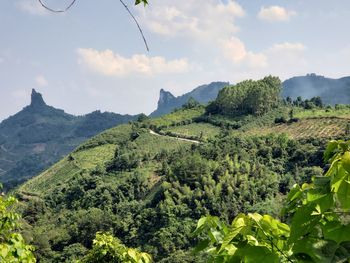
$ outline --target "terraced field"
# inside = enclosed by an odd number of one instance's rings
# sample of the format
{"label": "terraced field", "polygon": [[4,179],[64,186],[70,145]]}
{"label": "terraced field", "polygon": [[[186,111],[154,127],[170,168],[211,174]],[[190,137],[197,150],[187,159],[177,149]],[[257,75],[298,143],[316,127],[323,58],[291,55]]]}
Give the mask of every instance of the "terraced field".
{"label": "terraced field", "polygon": [[234,132],[241,135],[249,136],[252,135],[274,134],[278,133],[279,134],[284,133],[293,138],[297,139],[301,138],[318,137],[328,138],[333,137],[340,137],[345,135],[346,125],[350,123],[350,119],[345,118],[329,117],[322,117],[318,118],[310,118],[302,119],[298,122],[289,124],[279,124],[259,129],[255,128],[244,132],[240,131]]}
{"label": "terraced field", "polygon": [[299,109],[295,109],[294,116],[294,117],[299,118],[306,118],[325,117],[331,117],[346,118],[350,119],[350,108],[346,107],[345,108],[335,109],[334,108],[330,109],[313,109],[309,110]]}
{"label": "terraced field", "polygon": [[93,170],[96,166],[112,159],[115,149],[115,145],[108,144],[100,146],[86,150],[73,153],[70,156],[72,157],[66,157],[41,174],[33,178],[24,184],[20,187],[19,191],[28,194],[44,193],[48,192],[58,184],[65,181],[74,176],[85,169],[86,170]]}

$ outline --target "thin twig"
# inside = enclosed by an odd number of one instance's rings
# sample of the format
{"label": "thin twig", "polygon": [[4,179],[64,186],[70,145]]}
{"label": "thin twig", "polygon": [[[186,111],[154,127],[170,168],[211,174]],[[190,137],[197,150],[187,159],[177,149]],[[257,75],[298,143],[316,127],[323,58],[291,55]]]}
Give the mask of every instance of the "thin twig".
{"label": "thin twig", "polygon": [[[125,4],[123,0],[119,0],[121,3],[125,8],[136,24],[141,35],[146,48],[149,53],[149,47],[147,41],[139,24],[137,20],[126,4]],[[76,0],[73,0],[65,9],[61,10],[56,10],[49,7],[40,0],[38,0],[41,6],[49,11],[56,13],[61,13],[66,12],[75,4]]]}
{"label": "thin twig", "polygon": [[148,44],[141,28],[137,20],[128,7],[123,1],[124,0],[119,0],[122,4],[133,19],[135,22],[143,39],[145,45],[148,52],[149,52],[149,49]]}
{"label": "thin twig", "polygon": [[62,13],[67,11],[75,4],[76,0],[74,0],[64,9],[60,10],[56,10],[49,7],[45,4],[41,1],[43,0],[38,0],[42,7],[43,7],[49,11],[56,13]]}

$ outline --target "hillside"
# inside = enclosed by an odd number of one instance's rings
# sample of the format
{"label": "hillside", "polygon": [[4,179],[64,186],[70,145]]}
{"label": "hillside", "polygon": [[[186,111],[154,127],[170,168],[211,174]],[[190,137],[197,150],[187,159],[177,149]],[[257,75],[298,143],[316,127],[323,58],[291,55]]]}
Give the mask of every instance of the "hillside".
{"label": "hillside", "polygon": [[[348,136],[348,119],[350,115],[350,107],[309,109],[283,104],[277,105],[271,104],[271,109],[261,115],[247,114],[226,115],[207,113],[213,107],[195,106],[181,109],[156,119],[148,119],[123,125],[107,130],[84,143],[59,162],[41,174],[22,185],[17,192],[20,199],[24,201],[22,208],[24,218],[28,224],[22,234],[37,247],[36,256],[43,262],[71,262],[83,256],[90,247],[97,231],[110,232],[128,246],[138,248],[151,254],[157,262],[200,262],[190,251],[197,241],[191,234],[195,228],[196,222],[202,215],[218,215],[227,223],[240,212],[253,212],[267,213],[277,216],[286,194],[293,184],[306,181],[323,173],[324,165],[321,157],[328,139]],[[268,83],[267,90],[279,83],[268,78],[261,81]],[[276,96],[271,93],[262,92],[259,96]],[[220,108],[224,102],[219,99],[215,103]],[[233,92],[226,90],[221,94],[235,94],[232,86]],[[247,82],[252,87],[261,82]],[[247,89],[247,99],[254,93]],[[287,120],[282,123],[275,122],[283,117]],[[289,120],[292,108],[294,117]],[[253,109],[260,114],[260,108]]]}
{"label": "hillside", "polygon": [[177,97],[176,97],[168,91],[161,89],[157,107],[155,111],[150,114],[151,117],[158,117],[165,114],[169,113],[176,108],[179,108],[188,101],[191,97],[202,104],[205,104],[212,100],[214,100],[221,89],[230,84],[227,82],[213,82],[206,85],[202,85],[189,92]]}
{"label": "hillside", "polygon": [[332,105],[339,104],[350,104],[350,77],[345,77],[337,79],[328,78],[323,76],[319,76],[315,74],[309,74],[305,76],[300,76],[291,78],[283,82],[283,97],[290,97],[294,99],[299,96],[305,99],[309,99],[313,97],[319,96],[323,100],[326,105],[328,104]]}
{"label": "hillside", "polygon": [[[228,134],[224,136],[221,128],[211,124],[197,121],[203,112],[202,109],[182,110],[155,120],[119,126],[106,131],[83,144],[68,156],[40,175],[30,180],[19,188],[19,197],[23,200],[29,200],[29,207],[23,210],[24,218],[32,225],[24,232],[27,237],[34,238],[33,244],[37,246],[40,258],[65,258],[58,262],[69,262],[73,256],[68,250],[75,248],[78,256],[91,246],[91,241],[97,231],[108,231],[112,228],[112,233],[129,246],[139,247],[153,255],[158,262],[194,262],[192,256],[187,252],[194,242],[190,234],[194,229],[196,220],[203,214],[217,214],[224,209],[223,217],[231,218],[240,211],[277,211],[283,194],[295,182],[322,171],[320,155],[325,140],[307,140],[299,141],[276,135],[244,140]],[[205,127],[209,131],[200,139],[204,141],[199,144],[179,140],[175,137],[150,134],[149,128],[161,131],[177,131],[179,137],[198,136],[197,132]],[[47,240],[51,245],[45,247],[39,240]],[[298,176],[292,176],[297,168]],[[275,152],[277,148],[281,148],[282,152]],[[268,177],[266,171],[272,172]],[[261,174],[257,178],[253,174]],[[244,189],[250,189],[247,193]]]}
{"label": "hillside", "polygon": [[10,187],[30,178],[42,171],[60,159],[84,141],[104,130],[124,122],[125,123],[135,118],[134,116],[117,114],[97,111],[83,116],[75,116],[68,114],[63,111],[47,105],[44,101],[41,94],[33,90],[31,97],[31,103],[21,111],[5,120],[0,123],[0,180],[5,186]]}

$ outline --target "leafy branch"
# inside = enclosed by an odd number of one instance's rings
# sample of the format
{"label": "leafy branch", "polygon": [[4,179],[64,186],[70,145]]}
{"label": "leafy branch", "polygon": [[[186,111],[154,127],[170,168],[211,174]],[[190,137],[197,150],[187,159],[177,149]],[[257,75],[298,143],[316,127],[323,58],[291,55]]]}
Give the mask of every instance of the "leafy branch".
{"label": "leafy branch", "polygon": [[350,141],[330,141],[324,155],[325,161],[331,164],[324,176],[314,177],[311,184],[304,183],[301,187],[296,184],[288,194],[286,204],[282,211],[290,225],[281,222],[268,215],[261,215],[256,213],[247,215],[241,214],[236,217],[230,226],[222,222],[218,218],[206,217],[200,219],[194,234],[208,237],[196,247],[196,253],[203,252],[209,254],[210,258],[209,262],[243,262],[293,262],[301,260],[311,262],[344,262],[350,259],[350,252],[347,245],[350,240],[350,223],[342,217],[346,217],[350,211]]}

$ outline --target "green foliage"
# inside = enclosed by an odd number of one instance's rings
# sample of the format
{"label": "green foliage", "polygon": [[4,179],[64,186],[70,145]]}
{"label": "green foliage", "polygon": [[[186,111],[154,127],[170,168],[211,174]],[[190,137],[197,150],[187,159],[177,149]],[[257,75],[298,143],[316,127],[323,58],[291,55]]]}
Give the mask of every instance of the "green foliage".
{"label": "green foliage", "polygon": [[220,113],[225,115],[234,116],[245,114],[261,115],[278,106],[280,101],[281,81],[276,77],[270,76],[258,81],[249,80],[241,82],[234,86],[225,88],[220,91],[215,102],[209,105],[207,109],[207,113]]}
{"label": "green foliage", "polygon": [[32,263],[36,262],[36,261],[32,252],[34,249],[33,247],[26,244],[21,234],[18,233],[19,223],[20,218],[19,214],[13,212],[13,205],[18,201],[12,197],[8,197],[0,196],[0,262],[9,262],[13,263],[17,262],[22,263]]}
{"label": "green foliage", "polygon": [[135,5],[137,5],[141,3],[143,3],[145,6],[148,5],[148,0],[136,0],[135,3]]}
{"label": "green foliage", "polygon": [[42,101],[40,105],[31,105],[26,107],[21,111],[0,123],[0,175],[6,189],[7,190],[43,171],[59,160],[87,139],[107,129],[129,121],[135,119],[135,116],[125,115],[96,111],[83,116],[75,116],[68,114],[61,110],[48,106]]}
{"label": "green foliage", "polygon": [[184,104],[182,106],[183,109],[192,109],[200,106],[200,103],[197,101],[192,97],[190,97],[188,101]]}
{"label": "green foliage", "polygon": [[209,256],[209,262],[294,262],[298,261],[307,262],[344,262],[350,259],[349,245],[350,241],[350,227],[348,215],[350,208],[350,185],[349,181],[350,173],[350,154],[349,150],[350,142],[340,141],[331,141],[325,151],[324,156],[325,161],[330,162],[330,167],[324,176],[314,177],[311,184],[304,183],[300,188],[297,184],[292,188],[287,197],[287,202],[283,211],[289,225],[281,222],[268,215],[263,216],[257,213],[245,215],[240,213],[229,226],[222,222],[216,217],[204,217],[199,220],[194,234],[205,234],[206,238],[201,241],[196,248],[197,252],[205,251]]}
{"label": "green foliage", "polygon": [[116,238],[109,234],[98,232],[93,242],[93,246],[86,257],[80,262],[85,263],[93,263],[97,262],[112,263],[151,263],[152,259],[150,255],[146,253],[140,251],[136,249],[128,248],[122,244],[120,240]]}
{"label": "green foliage", "polygon": [[[91,249],[96,232],[100,231],[107,232],[118,238],[128,247],[134,247],[151,254],[156,262],[201,262],[201,258],[190,254],[190,249],[197,241],[191,235],[198,219],[203,215],[215,215],[225,222],[230,222],[241,213],[268,213],[274,217],[278,215],[287,193],[295,183],[311,182],[311,178],[322,174],[323,163],[322,156],[327,139],[308,139],[294,140],[284,135],[244,136],[250,130],[259,128],[258,135],[279,116],[288,116],[290,108],[281,106],[265,114],[258,118],[252,115],[229,117],[217,115],[207,116],[223,123],[241,123],[242,129],[231,131],[224,126],[219,128],[198,119],[205,112],[203,107],[177,111],[158,119],[151,119],[119,126],[109,130],[93,138],[71,153],[71,158],[66,158],[39,176],[27,182],[19,189],[21,199],[30,200],[24,208],[23,213],[27,222],[26,236],[37,248],[36,255],[39,261],[70,262],[83,257]],[[149,128],[161,128],[165,131],[175,129],[191,132],[199,132],[207,127],[216,134],[196,145],[165,136],[151,134]]]}

